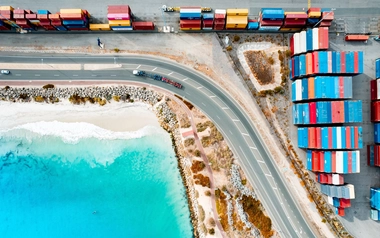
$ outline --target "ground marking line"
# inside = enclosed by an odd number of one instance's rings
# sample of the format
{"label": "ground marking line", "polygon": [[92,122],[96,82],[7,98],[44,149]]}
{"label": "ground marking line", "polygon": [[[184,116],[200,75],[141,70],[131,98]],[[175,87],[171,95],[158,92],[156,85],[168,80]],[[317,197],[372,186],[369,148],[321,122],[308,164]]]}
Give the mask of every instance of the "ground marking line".
{"label": "ground marking line", "polygon": [[217,97],[214,95],[208,97],[212,98]]}
{"label": "ground marking line", "polygon": [[186,94],[190,95],[187,91]]}
{"label": "ground marking line", "polygon": [[270,174],[265,174],[265,176],[272,177],[272,175]]}
{"label": "ground marking line", "polygon": [[249,134],[245,133],[241,133],[242,135],[250,137],[249,136]]}
{"label": "ground marking line", "polygon": [[189,78],[186,78],[181,81],[185,81]]}
{"label": "ground marking line", "polygon": [[35,76],[41,76],[39,74],[35,74]]}
{"label": "ground marking line", "polygon": [[167,75],[170,75],[174,73],[175,72],[172,72]]}
{"label": "ground marking line", "polygon": [[207,105],[202,102],[202,103],[205,107]]}
{"label": "ground marking line", "polygon": [[232,121],[237,122],[241,121],[237,119],[232,119]]}
{"label": "ground marking line", "polygon": [[230,134],[232,135],[234,134],[230,131],[232,130],[229,130]]}
{"label": "ground marking line", "polygon": [[136,69],[138,69],[142,66],[140,64]]}
{"label": "ground marking line", "polygon": [[257,162],[262,163],[266,164],[265,163],[265,162],[261,160],[257,160]]}
{"label": "ground marking line", "polygon": [[222,107],[223,111],[224,110],[230,109],[227,107]]}
{"label": "ground marking line", "polygon": [[221,118],[217,115],[216,115],[219,120]]}
{"label": "ground marking line", "polygon": [[250,146],[248,147],[252,149],[257,149],[257,148]]}
{"label": "ground marking line", "polygon": [[199,87],[196,88],[198,89],[202,89],[204,87],[201,86]]}

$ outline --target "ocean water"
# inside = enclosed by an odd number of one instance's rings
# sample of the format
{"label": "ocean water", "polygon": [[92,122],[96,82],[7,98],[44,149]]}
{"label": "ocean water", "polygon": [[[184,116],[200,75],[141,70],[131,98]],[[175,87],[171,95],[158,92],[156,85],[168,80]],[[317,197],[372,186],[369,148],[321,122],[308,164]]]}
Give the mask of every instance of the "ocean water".
{"label": "ocean water", "polygon": [[169,135],[161,128],[147,127],[135,132],[113,132],[85,123],[38,122],[19,126],[11,129],[0,131],[0,237],[153,237],[192,237],[192,229],[189,210],[184,187],[177,167],[177,163]]}

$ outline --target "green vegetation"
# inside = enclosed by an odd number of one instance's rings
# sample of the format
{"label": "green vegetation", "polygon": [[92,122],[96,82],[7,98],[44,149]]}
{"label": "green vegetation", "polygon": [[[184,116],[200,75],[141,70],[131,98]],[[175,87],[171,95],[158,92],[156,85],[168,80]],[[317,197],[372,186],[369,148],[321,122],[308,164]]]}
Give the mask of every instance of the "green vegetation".
{"label": "green vegetation", "polygon": [[235,35],[233,39],[234,42],[238,42],[240,40],[240,36],[236,35]]}
{"label": "green vegetation", "polygon": [[45,102],[45,98],[41,96],[37,96],[33,99],[37,102]]}
{"label": "green vegetation", "polygon": [[195,139],[193,138],[189,138],[185,140],[184,143],[185,147],[188,147],[195,144]]}
{"label": "green vegetation", "polygon": [[117,53],[121,52],[120,51],[120,49],[118,48],[114,48],[114,52]]}
{"label": "green vegetation", "polygon": [[226,49],[227,51],[231,51],[232,50],[232,46],[227,46]]}
{"label": "green vegetation", "polygon": [[115,95],[112,97],[114,101],[119,102],[120,100],[120,96],[115,96]]}
{"label": "green vegetation", "polygon": [[216,203],[216,207],[218,215],[220,219],[220,222],[224,230],[224,231],[228,231],[229,227],[228,223],[227,206],[226,196],[224,194],[220,189],[216,189],[218,190],[215,190]]}
{"label": "green vegetation", "polygon": [[201,154],[199,150],[195,150],[194,152],[194,156],[199,157],[201,156]]}
{"label": "green vegetation", "polygon": [[47,84],[43,86],[43,89],[55,88],[56,87],[52,84]]}

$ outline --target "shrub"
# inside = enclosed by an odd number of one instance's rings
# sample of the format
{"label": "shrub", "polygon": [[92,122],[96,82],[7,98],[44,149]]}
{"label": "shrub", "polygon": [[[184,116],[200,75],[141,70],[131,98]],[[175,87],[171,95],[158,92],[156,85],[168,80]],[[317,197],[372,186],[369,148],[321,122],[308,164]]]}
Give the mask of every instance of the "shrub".
{"label": "shrub", "polygon": [[271,65],[273,65],[275,63],[275,59],[274,61],[273,57],[269,57],[268,59],[268,63]]}
{"label": "shrub", "polygon": [[198,205],[199,217],[200,220],[203,221],[204,221],[205,217],[205,212],[202,206],[200,205]]}
{"label": "shrub", "polygon": [[210,181],[209,177],[205,176],[201,174],[195,174],[194,176],[193,174],[194,181],[195,179],[195,184],[202,185],[200,186],[206,187],[210,187]]}
{"label": "shrub", "polygon": [[209,219],[209,225],[213,227],[216,225],[215,221],[211,216]]}
{"label": "shrub", "polygon": [[235,35],[233,39],[234,42],[236,42],[240,40],[240,36],[236,35]]}
{"label": "shrub", "polygon": [[41,96],[37,96],[33,99],[37,102],[45,102],[45,99]]}
{"label": "shrub", "polygon": [[275,94],[280,93],[282,93],[280,94],[284,93],[284,88],[280,86],[278,86],[274,88],[274,93],[277,93]]}
{"label": "shrub", "polygon": [[214,228],[210,228],[212,229],[209,229],[209,233],[210,235],[214,235],[215,233],[215,232]]}
{"label": "shrub", "polygon": [[209,147],[212,143],[211,144],[212,140],[210,136],[204,136],[203,138],[202,136],[201,142],[203,147]]}
{"label": "shrub", "polygon": [[120,49],[118,48],[114,48],[115,53],[119,53],[120,51]]}
{"label": "shrub", "polygon": [[193,145],[194,145],[195,141],[194,138],[189,138],[185,140],[184,143],[185,147],[187,147]]}
{"label": "shrub", "polygon": [[195,150],[194,152],[194,156],[199,157],[201,156],[201,154],[199,150]]}
{"label": "shrub", "polygon": [[231,51],[232,50],[232,46],[227,46],[226,49],[227,51]]}
{"label": "shrub", "polygon": [[242,179],[242,182],[241,180],[242,185],[246,185],[247,183],[247,179]]}
{"label": "shrub", "polygon": [[10,89],[10,86],[5,86],[4,88],[6,91]]}
{"label": "shrub", "polygon": [[120,100],[120,96],[114,96],[112,97],[114,101],[119,102]]}
{"label": "shrub", "polygon": [[205,168],[205,166],[204,162],[195,160],[194,159],[191,167],[191,169],[193,173],[197,173],[201,171]]}
{"label": "shrub", "polygon": [[206,196],[211,196],[211,191],[210,190],[206,190],[205,193]]}
{"label": "shrub", "polygon": [[43,86],[43,89],[55,88],[56,87],[52,84],[47,84]]}

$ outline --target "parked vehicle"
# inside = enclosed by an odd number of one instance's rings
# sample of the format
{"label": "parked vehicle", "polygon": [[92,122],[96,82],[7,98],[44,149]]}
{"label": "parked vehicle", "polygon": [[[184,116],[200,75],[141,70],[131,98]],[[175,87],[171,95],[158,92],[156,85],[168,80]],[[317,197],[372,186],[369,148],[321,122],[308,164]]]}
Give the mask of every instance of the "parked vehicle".
{"label": "parked vehicle", "polygon": [[155,74],[151,74],[144,72],[146,71],[138,70],[133,70],[133,74],[137,76],[139,76],[148,77],[158,81],[161,81],[172,85],[180,89],[182,88],[182,84],[179,83],[171,80],[167,78],[160,76],[162,75]]}

